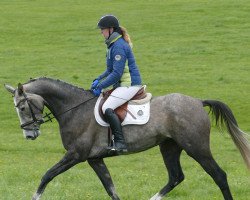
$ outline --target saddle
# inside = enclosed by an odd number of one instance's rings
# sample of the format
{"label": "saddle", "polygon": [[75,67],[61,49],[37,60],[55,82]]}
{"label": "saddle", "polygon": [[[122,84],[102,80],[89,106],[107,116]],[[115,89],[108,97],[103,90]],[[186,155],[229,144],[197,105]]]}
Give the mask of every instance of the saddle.
{"label": "saddle", "polygon": [[[128,110],[128,102],[126,102],[114,110],[114,111],[118,117],[121,123],[123,122],[128,112],[135,120],[135,116]],[[102,119],[102,120],[106,122],[104,115],[102,111],[102,107],[103,105],[110,95],[114,90],[115,89],[112,89],[102,93],[103,97],[100,101],[98,108],[98,110],[99,114]],[[147,97],[147,92],[146,94],[145,87],[147,86],[143,86],[129,101],[135,101],[143,99]]]}

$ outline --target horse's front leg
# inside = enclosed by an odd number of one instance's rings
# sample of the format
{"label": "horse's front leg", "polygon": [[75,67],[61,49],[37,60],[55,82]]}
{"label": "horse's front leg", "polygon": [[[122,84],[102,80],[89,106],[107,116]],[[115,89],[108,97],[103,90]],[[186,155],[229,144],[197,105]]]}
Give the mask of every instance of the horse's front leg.
{"label": "horse's front leg", "polygon": [[111,175],[110,174],[103,160],[104,159],[89,159],[88,162],[90,166],[91,166],[98,176],[106,190],[109,195],[112,199],[113,200],[119,200],[119,198],[116,193],[114,185],[112,181]]}
{"label": "horse's front leg", "polygon": [[65,155],[59,162],[46,172],[46,173],[43,177],[37,191],[32,198],[32,200],[39,200],[40,197],[44,191],[47,185],[53,178],[69,169],[75,165],[80,162],[77,158],[78,158],[77,153],[68,151]]}

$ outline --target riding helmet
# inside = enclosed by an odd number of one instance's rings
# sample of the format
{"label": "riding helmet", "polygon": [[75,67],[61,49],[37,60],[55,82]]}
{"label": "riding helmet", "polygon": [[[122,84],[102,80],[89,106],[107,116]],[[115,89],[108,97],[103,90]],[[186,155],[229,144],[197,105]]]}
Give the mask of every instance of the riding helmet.
{"label": "riding helmet", "polygon": [[97,26],[97,27],[101,29],[108,28],[118,28],[119,26],[119,22],[117,18],[113,15],[106,15],[102,17],[101,18],[98,23]]}

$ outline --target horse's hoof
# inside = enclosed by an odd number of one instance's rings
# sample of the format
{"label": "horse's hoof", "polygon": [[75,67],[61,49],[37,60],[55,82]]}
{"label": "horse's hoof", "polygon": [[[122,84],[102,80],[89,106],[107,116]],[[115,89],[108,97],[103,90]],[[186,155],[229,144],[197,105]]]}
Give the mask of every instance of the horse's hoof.
{"label": "horse's hoof", "polygon": [[39,200],[41,195],[42,194],[35,193],[32,198],[32,200]]}
{"label": "horse's hoof", "polygon": [[158,193],[156,194],[152,197],[151,196],[150,200],[161,200],[162,198],[162,196]]}

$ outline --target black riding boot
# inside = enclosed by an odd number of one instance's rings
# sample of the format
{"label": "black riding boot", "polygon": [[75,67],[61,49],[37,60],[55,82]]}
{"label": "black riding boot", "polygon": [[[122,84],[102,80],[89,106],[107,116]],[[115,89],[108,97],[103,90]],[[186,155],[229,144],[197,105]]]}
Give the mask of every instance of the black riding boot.
{"label": "black riding boot", "polygon": [[113,110],[114,109],[108,108],[105,112],[105,117],[108,122],[110,125],[111,131],[112,129],[112,133],[114,136],[114,150],[119,151],[123,151],[123,152],[127,151],[127,148],[122,131],[122,129],[120,121],[118,117]]}

